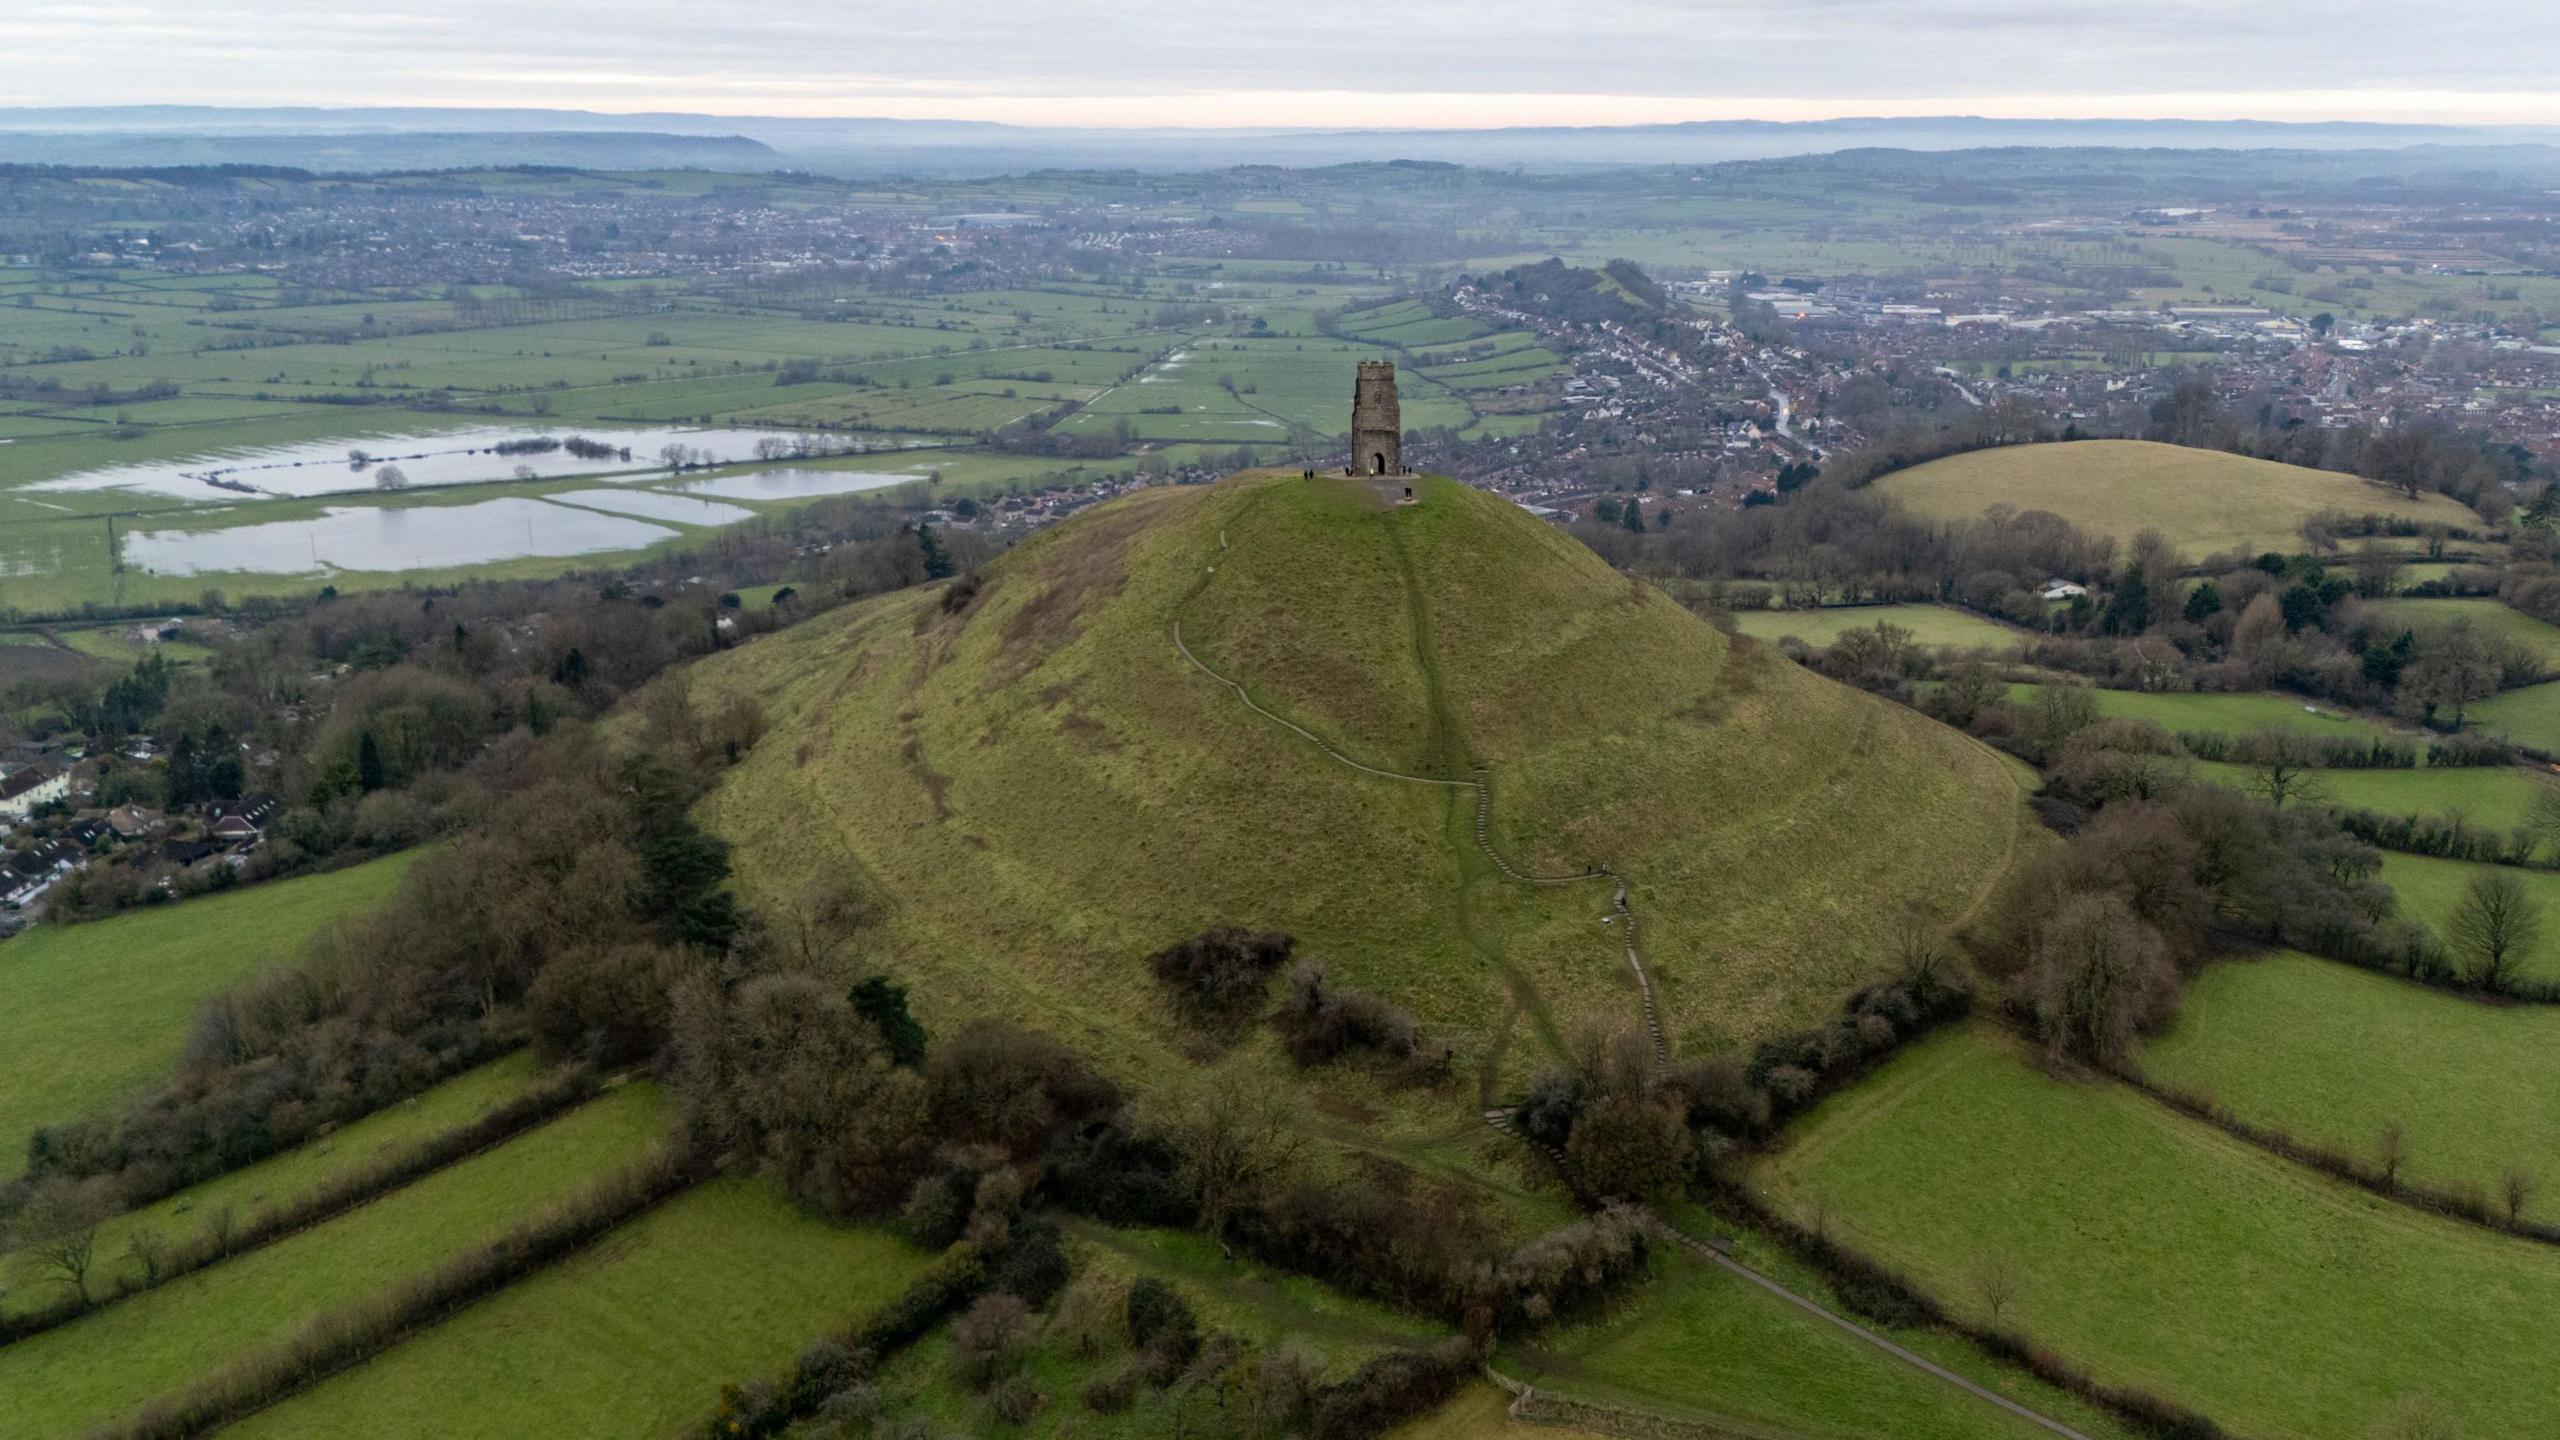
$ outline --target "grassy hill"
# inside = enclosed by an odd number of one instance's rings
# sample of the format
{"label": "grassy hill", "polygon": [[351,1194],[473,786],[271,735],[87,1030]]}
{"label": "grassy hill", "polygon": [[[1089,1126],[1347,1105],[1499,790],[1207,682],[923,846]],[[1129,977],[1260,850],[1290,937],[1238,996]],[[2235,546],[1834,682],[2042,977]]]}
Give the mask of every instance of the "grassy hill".
{"label": "grassy hill", "polygon": [[990,566],[965,606],[938,590],[884,597],[704,662],[693,674],[698,706],[751,695],[766,706],[769,730],[707,804],[756,900],[785,903],[812,883],[858,888],[880,905],[868,956],[910,977],[929,1025],[988,1010],[1030,1019],[1134,1075],[1194,1049],[1142,962],[1155,949],[1221,921],[1285,930],[1336,976],[1407,1006],[1431,1035],[1494,1057],[1506,1077],[1536,1057],[1506,1047],[1636,1013],[1603,881],[1536,889],[1500,877],[1472,844],[1473,791],[1362,774],[1261,715],[1175,650],[1173,621],[1198,659],[1363,764],[1461,781],[1482,764],[1495,794],[1492,840],[1517,868],[1551,874],[1607,864],[1626,877],[1674,1043],[1704,1050],[1810,1022],[1879,967],[1907,909],[1954,921],[1988,891],[2027,842],[2018,786],[1994,754],[1949,731],[1732,640],[1501,499],[1429,478],[1418,506],[1382,511],[1363,486],[1268,476],[1140,492],[1033,539]]}
{"label": "grassy hill", "polygon": [[2300,523],[2321,511],[2384,514],[2457,527],[2477,527],[2478,516],[2451,498],[2431,494],[2414,501],[2362,478],[2216,452],[2142,441],[2095,440],[1998,448],[1954,456],[1881,477],[1874,488],[1924,516],[1947,520],[1975,518],[1993,505],[2054,513],[2085,530],[2128,542],[2143,528],[2157,528],[2191,560],[2230,549],[2295,551],[2303,547]]}

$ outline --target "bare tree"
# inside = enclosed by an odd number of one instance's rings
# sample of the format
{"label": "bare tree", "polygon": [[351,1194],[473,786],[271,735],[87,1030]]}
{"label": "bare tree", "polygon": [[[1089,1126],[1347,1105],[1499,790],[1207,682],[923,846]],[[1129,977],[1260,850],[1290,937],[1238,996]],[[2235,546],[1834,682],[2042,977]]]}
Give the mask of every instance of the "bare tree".
{"label": "bare tree", "polygon": [[1157,1123],[1177,1154],[1181,1176],[1198,1206],[1203,1227],[1223,1245],[1226,1225],[1233,1208],[1269,1178],[1287,1169],[1305,1145],[1286,1087],[1270,1084],[1229,1067],[1175,1093]]}
{"label": "bare tree", "polygon": [[2318,751],[2309,738],[2288,730],[2272,728],[2253,733],[2244,740],[2241,750],[2252,767],[2252,790],[2280,810],[2290,801],[2311,805],[2326,799],[2326,785],[2317,765]]}
{"label": "bare tree", "polygon": [[2521,881],[2503,868],[2487,869],[2470,883],[2448,926],[2456,947],[2471,960],[2473,982],[2486,990],[2504,990],[2519,959],[2537,944],[2542,933],[2541,912]]}
{"label": "bare tree", "polygon": [[2409,1157],[2406,1133],[2400,1122],[2395,1120],[2384,1123],[2377,1135],[2376,1148],[2376,1163],[2382,1174],[2387,1187],[2396,1187],[2398,1175]]}
{"label": "bare tree", "polygon": [[379,491],[393,491],[405,489],[409,483],[408,477],[399,466],[387,464],[382,466],[374,472],[374,486]]}
{"label": "bare tree", "polygon": [[89,1303],[87,1278],[96,1258],[97,1230],[113,1209],[100,1185],[57,1179],[38,1186],[11,1225],[11,1241],[41,1271],[49,1272],[73,1292],[81,1305]]}
{"label": "bare tree", "polygon": [[2511,1165],[2502,1173],[2501,1190],[2511,1227],[2520,1223],[2521,1213],[2538,1187],[2538,1178],[2532,1171],[2520,1165]]}
{"label": "bare tree", "polygon": [[2000,1323],[2004,1312],[2016,1299],[2024,1280],[2022,1268],[2014,1255],[2006,1250],[1993,1250],[1978,1256],[1971,1270],[1971,1283],[1983,1302],[1995,1327]]}

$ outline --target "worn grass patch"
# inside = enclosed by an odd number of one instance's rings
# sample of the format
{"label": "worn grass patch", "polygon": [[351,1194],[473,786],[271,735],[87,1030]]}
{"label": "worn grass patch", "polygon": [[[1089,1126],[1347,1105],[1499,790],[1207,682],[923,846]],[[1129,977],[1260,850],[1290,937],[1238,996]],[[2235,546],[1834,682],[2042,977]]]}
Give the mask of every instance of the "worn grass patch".
{"label": "worn grass patch", "polygon": [[414,857],[403,854],[319,876],[286,880],[79,925],[41,925],[0,945],[0,1180],[23,1172],[28,1138],[43,1125],[67,1122],[138,1091],[171,1072],[199,1003],[264,965],[295,963],[309,937],[335,921],[363,913],[389,898]]}
{"label": "worn grass patch", "polygon": [[2483,523],[2468,506],[2434,493],[2414,501],[2360,477],[2211,451],[2141,441],[2094,440],[2006,447],[1950,457],[1885,476],[1874,483],[1879,492],[1934,520],[1973,519],[1994,505],[2054,513],[2082,529],[2127,543],[2143,528],[2159,529],[2191,561],[2228,549],[2293,551],[2303,549],[2302,522],[2323,511],[2387,515],[2475,530]]}
{"label": "worn grass patch", "polygon": [[1955,1306],[1982,1313],[1968,1277],[1986,1253],[2013,1254],[2026,1279],[2006,1318],[2109,1381],[2157,1391],[2202,1409],[2243,1435],[2311,1440],[2363,1434],[2398,1396],[2424,1393],[2449,1406],[2474,1434],[2529,1434],[2548,1423],[2551,1387],[2543,1366],[2516,1362],[2560,1344],[2560,1251],[2434,1218],[2325,1179],[2238,1142],[2113,1082],[2061,1082],[2039,1073],[2000,1035],[1973,1027],[1924,1043],[1807,1117],[1753,1177],[1788,1212],[1905,1271]]}
{"label": "worn grass patch", "polygon": [[[2298,953],[2214,965],[2189,987],[2175,1028],[2145,1048],[2141,1065],[2160,1082],[2208,1093],[2251,1124],[2279,1128],[2307,1141],[2370,1158],[2382,1127],[2398,1123],[2408,1136],[2408,1176],[2436,1188],[2474,1187],[2495,1198],[2511,1165],[2560,1186],[2560,1069],[2549,1062],[2560,1050],[2560,1009],[2543,1006],[2491,1007]],[[2560,1194],[2545,1189],[2524,1207],[2529,1219],[2560,1213]]]}

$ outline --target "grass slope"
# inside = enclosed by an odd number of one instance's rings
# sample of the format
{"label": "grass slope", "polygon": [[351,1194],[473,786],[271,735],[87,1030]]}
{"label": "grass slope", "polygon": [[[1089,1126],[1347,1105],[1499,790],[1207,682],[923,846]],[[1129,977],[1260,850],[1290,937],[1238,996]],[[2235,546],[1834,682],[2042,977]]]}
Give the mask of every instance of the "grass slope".
{"label": "grass slope", "polygon": [[[2385,851],[2380,879],[2393,890],[2402,913],[2427,924],[2441,939],[2450,937],[2450,923],[2472,881],[2498,867]],[[2560,874],[2507,866],[2506,872],[2521,882],[2544,916],[2541,939],[2522,960],[2522,974],[2543,978],[2560,977]]]}
{"label": "grass slope", "polygon": [[637,1159],[664,1132],[663,1098],[650,1086],[632,1084],[505,1144],[312,1229],[105,1308],[82,1320],[0,1349],[0,1392],[14,1401],[0,1408],[0,1440],[73,1435],[179,1388],[239,1355],[287,1336],[317,1315],[372,1294],[471,1245],[486,1242],[590,1178]]}
{"label": "grass slope", "polygon": [[1895,604],[1784,611],[1738,611],[1734,616],[1737,628],[1745,635],[1772,642],[1791,636],[1817,648],[1828,646],[1845,633],[1887,623],[1909,630],[1916,644],[1955,649],[1987,648],[2013,653],[2020,645],[2019,633],[1987,619],[1947,607],[1923,604]]}
{"label": "grass slope", "polygon": [[548,1440],[611,1440],[672,1434],[712,1413],[721,1384],[784,1369],[807,1343],[892,1299],[931,1258],[881,1230],[838,1226],[812,1217],[764,1184],[728,1179],[697,1187],[612,1232],[593,1246],[453,1316],[437,1327],[224,1432],[238,1440],[465,1440],[541,1436]]}
{"label": "grass slope", "polygon": [[2210,451],[2142,441],[2096,440],[1999,448],[1950,457],[1885,476],[1874,483],[1878,491],[1935,520],[1973,519],[1994,505],[2051,512],[2083,529],[2128,543],[2143,528],[2159,529],[2190,560],[2230,549],[2295,551],[2302,548],[2301,522],[2322,511],[2388,515],[2475,529],[2480,518],[2455,500],[2431,494],[2414,501],[2359,477]]}
{"label": "grass slope", "polygon": [[1027,1017],[1138,1074],[1188,1046],[1141,960],[1161,945],[1220,921],[1286,930],[1340,979],[1384,992],[1441,1036],[1493,1047],[1522,1022],[1557,1030],[1583,1014],[1623,1020],[1634,1008],[1600,883],[1535,890],[1499,880],[1472,847],[1467,793],[1367,777],[1325,758],[1182,660],[1166,631],[1176,611],[1199,657],[1369,764],[1459,778],[1484,763],[1497,793],[1497,842],[1524,867],[1559,873],[1603,859],[1629,876],[1672,1031],[1697,1045],[1737,1040],[1813,1019],[1878,965],[1905,902],[1960,911],[1995,881],[2022,840],[2019,792],[1993,754],[1920,718],[1740,645],[1503,501],[1442,480],[1425,480],[1422,505],[1382,512],[1362,486],[1265,477],[1136,494],[1032,539],[988,568],[979,598],[955,615],[936,591],[882,598],[716,657],[693,670],[696,703],[759,697],[769,731],[707,804],[753,892],[787,897],[809,882],[852,883],[884,901],[874,955],[912,977],[929,1024],[984,1010]]}
{"label": "grass slope", "polygon": [[[2241,1118],[2339,1149],[2369,1155],[2383,1126],[2399,1123],[2409,1135],[2411,1177],[2437,1187],[2477,1186],[2494,1197],[2506,1167],[2520,1165],[2538,1176],[2560,1178],[2560,1072],[2549,1061],[2560,1049],[2560,1010],[2539,1006],[2492,1008],[2303,955],[2288,953],[2214,966],[2189,987],[2175,1029],[2147,1047],[2141,1061],[2151,1076],[2180,1088],[2208,1092]],[[2524,1208],[2529,1217],[2560,1212],[2560,1199],[2545,1193]]]}
{"label": "grass slope", "polygon": [[2560,1345],[2560,1252],[2423,1215],[2274,1159],[2113,1083],[2062,1083],[2036,1072],[2006,1040],[1973,1028],[1922,1044],[1810,1116],[1755,1176],[1781,1205],[1810,1220],[1818,1202],[1832,1233],[1906,1271],[1953,1303],[1979,1309],[1965,1278],[1984,1253],[2010,1251],[2028,1277],[2008,1318],[2107,1379],[2172,1394],[2251,1436],[2309,1440],[2362,1434],[2397,1396],[2426,1392],[2453,1409],[2474,1434],[2530,1434],[2549,1422],[2551,1386],[2541,1366],[2516,1362]]}
{"label": "grass slope", "polygon": [[75,926],[40,926],[0,945],[0,1181],[18,1175],[24,1168],[26,1142],[34,1131],[115,1102],[169,1073],[200,1002],[265,964],[294,962],[309,937],[336,920],[362,912],[388,899],[413,857],[397,855],[329,874],[287,880]]}
{"label": "grass slope", "polygon": [[2493,598],[2425,598],[2364,601],[2363,613],[2386,623],[2421,631],[2466,620],[2489,634],[2510,640],[2547,667],[2560,667],[2560,627],[2537,620]]}

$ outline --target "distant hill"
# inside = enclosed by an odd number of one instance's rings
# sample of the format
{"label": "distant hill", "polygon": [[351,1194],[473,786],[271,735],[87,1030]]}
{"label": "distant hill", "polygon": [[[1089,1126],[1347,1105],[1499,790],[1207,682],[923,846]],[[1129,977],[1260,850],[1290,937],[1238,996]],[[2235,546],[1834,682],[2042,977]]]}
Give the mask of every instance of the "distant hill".
{"label": "distant hill", "polygon": [[1875,489],[1925,516],[1940,519],[1974,518],[1993,505],[2055,513],[2082,529],[2128,542],[2143,528],[2158,528],[2191,560],[2226,549],[2295,551],[2303,547],[2302,522],[2323,511],[2390,515],[2472,529],[2482,522],[2468,507],[2441,494],[2412,499],[2361,477],[2211,451],[2142,441],[2094,440],[2001,448],[1953,456],[1875,480]]}
{"label": "distant hill", "polygon": [[[45,132],[59,138],[150,134],[226,139],[414,134],[505,136],[522,148],[535,136],[643,133],[658,137],[743,137],[784,157],[779,162],[734,149],[703,158],[705,168],[767,169],[786,164],[836,173],[994,174],[1041,168],[1112,167],[1186,171],[1240,164],[1308,166],[1407,159],[1489,166],[1692,165],[1869,150],[1949,151],[1993,147],[2159,148],[2188,150],[2388,151],[2417,147],[2520,147],[2560,143],[2560,128],[2320,122],[1996,119],[1964,116],[1838,119],[1796,122],[1740,120],[1653,125],[1422,130],[1336,128],[1207,130],[1045,127],[937,120],[715,116],[666,112],[627,114],[522,108],[109,106],[0,108],[0,132]],[[123,152],[115,160],[65,153],[64,163],[178,164]],[[236,163],[301,163],[220,147],[212,153]],[[451,163],[569,163],[514,153]],[[0,157],[55,159],[0,146]]]}
{"label": "distant hill", "polygon": [[1638,1015],[1605,880],[1538,888],[1502,878],[1475,847],[1473,791],[1363,774],[1253,710],[1175,649],[1172,623],[1198,658],[1363,765],[1430,777],[1490,776],[1495,847],[1516,868],[1553,874],[1607,864],[1626,876],[1670,1035],[1693,1055],[1815,1021],[1890,960],[1907,913],[1955,921],[2023,854],[2031,823],[2006,763],[1963,736],[1728,637],[1505,500],[1436,478],[1420,481],[1421,504],[1388,511],[1352,482],[1291,476],[1142,491],[1039,535],[990,564],[973,599],[947,587],[883,597],[703,662],[692,671],[696,706],[759,699],[769,730],[706,805],[759,905],[789,905],[814,887],[855,890],[873,911],[869,954],[910,980],[929,1026],[988,1011],[1030,1019],[1127,1073],[1145,1073],[1193,1044],[1143,963],[1151,952],[1219,922],[1288,932],[1338,980],[1380,992],[1517,1084],[1558,1037]]}
{"label": "distant hill", "polygon": [[688,169],[759,172],[786,168],[786,159],[766,145],[744,137],[627,132],[383,131],[326,133],[182,133],[153,130],[48,131],[0,128],[0,164],[42,164],[106,168],[235,165],[273,166],[330,174],[528,165],[607,170]]}

